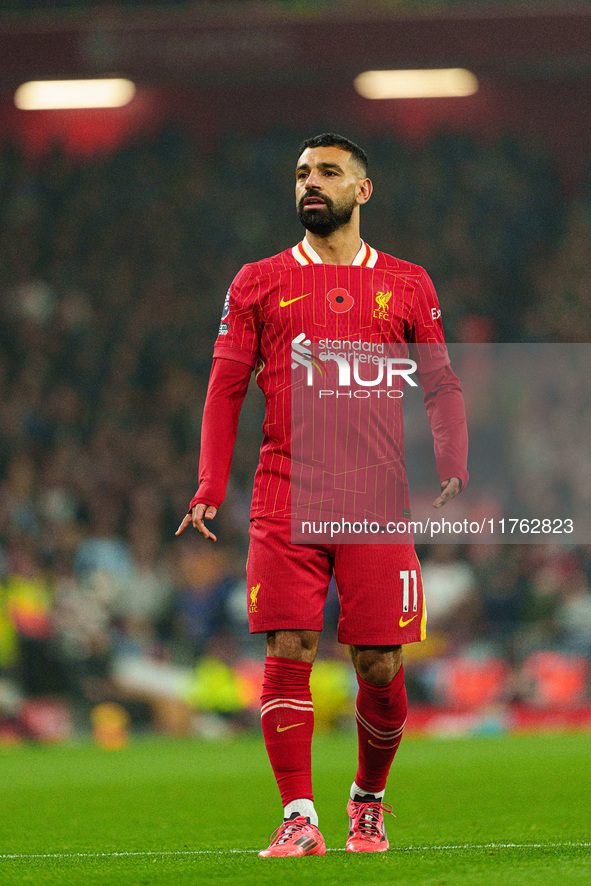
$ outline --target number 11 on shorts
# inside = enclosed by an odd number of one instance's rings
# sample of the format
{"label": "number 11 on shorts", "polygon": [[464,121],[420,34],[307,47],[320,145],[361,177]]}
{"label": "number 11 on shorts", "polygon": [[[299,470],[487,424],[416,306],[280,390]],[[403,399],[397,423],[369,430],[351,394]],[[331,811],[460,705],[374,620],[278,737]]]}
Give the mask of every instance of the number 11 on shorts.
{"label": "number 11 on shorts", "polygon": [[417,612],[418,606],[417,579],[416,570],[401,570],[399,574],[403,584],[403,612],[405,613],[409,611],[410,588],[410,578],[412,578],[413,590],[413,612]]}

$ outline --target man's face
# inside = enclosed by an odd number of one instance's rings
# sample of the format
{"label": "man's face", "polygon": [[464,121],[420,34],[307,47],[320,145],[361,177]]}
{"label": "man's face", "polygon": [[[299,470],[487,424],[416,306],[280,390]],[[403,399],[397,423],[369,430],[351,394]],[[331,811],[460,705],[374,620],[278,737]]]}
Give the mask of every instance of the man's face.
{"label": "man's face", "polygon": [[299,158],[296,169],[296,206],[299,219],[303,226],[312,233],[322,236],[326,236],[348,223],[358,202],[357,197],[360,182],[365,180],[358,165],[349,152],[337,147],[307,148]]}

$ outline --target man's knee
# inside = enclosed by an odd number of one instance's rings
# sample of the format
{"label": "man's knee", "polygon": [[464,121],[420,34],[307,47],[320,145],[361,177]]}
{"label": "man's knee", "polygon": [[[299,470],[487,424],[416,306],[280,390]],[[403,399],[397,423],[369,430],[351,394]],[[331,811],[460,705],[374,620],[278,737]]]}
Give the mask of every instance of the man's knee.
{"label": "man's knee", "polygon": [[314,662],[319,640],[319,633],[315,631],[280,630],[267,633],[267,656],[280,657],[301,661]]}
{"label": "man's knee", "polygon": [[402,646],[378,647],[351,646],[351,656],[357,673],[362,679],[377,685],[384,685],[390,682],[397,674],[402,664]]}

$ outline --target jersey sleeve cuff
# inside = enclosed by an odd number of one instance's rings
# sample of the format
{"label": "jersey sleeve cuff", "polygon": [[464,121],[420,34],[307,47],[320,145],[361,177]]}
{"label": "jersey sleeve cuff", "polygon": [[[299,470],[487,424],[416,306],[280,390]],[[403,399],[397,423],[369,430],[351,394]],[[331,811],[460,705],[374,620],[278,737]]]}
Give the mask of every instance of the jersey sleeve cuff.
{"label": "jersey sleeve cuff", "polygon": [[463,490],[467,483],[470,475],[466,469],[455,467],[444,466],[443,469],[438,469],[438,474],[440,481],[440,483],[453,477],[457,477],[460,481],[460,490]]}
{"label": "jersey sleeve cuff", "polygon": [[221,502],[216,498],[215,499],[211,496],[206,493],[202,493],[198,490],[193,497],[189,505],[187,513],[190,513],[194,506],[198,503],[202,503],[209,507],[210,506],[216,507],[216,509],[220,507]]}

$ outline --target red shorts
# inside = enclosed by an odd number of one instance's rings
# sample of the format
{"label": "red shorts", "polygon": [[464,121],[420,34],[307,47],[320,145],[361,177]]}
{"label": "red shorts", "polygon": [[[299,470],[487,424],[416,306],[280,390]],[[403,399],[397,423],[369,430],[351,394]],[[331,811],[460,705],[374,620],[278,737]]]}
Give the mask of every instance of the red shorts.
{"label": "red shorts", "polygon": [[339,642],[350,645],[395,645],[416,642],[425,638],[426,614],[420,565],[413,544],[291,544],[291,519],[266,517],[252,519],[250,526],[250,542],[247,570],[249,624],[251,633],[286,629],[321,631],[323,624],[323,611],[330,578],[334,574],[340,605],[338,636]]}

